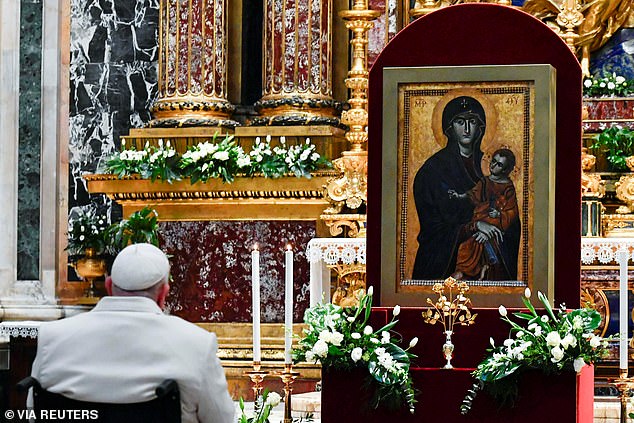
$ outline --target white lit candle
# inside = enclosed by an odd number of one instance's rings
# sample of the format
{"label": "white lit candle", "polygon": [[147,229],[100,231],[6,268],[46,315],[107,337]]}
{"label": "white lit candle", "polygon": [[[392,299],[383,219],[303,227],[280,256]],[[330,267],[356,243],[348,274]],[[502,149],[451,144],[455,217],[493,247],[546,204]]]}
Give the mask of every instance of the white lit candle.
{"label": "white lit candle", "polygon": [[256,243],[252,251],[252,308],[253,330],[253,362],[261,362],[260,329],[260,254]]}
{"label": "white lit candle", "polygon": [[284,327],[285,335],[285,364],[291,364],[292,360],[291,354],[292,338],[293,314],[293,252],[291,247],[289,244],[285,253],[285,323]]}
{"label": "white lit candle", "polygon": [[617,251],[617,257],[620,266],[619,277],[619,354],[620,370],[627,372],[628,368],[628,325],[629,321],[628,304],[628,257],[629,255],[627,251]]}

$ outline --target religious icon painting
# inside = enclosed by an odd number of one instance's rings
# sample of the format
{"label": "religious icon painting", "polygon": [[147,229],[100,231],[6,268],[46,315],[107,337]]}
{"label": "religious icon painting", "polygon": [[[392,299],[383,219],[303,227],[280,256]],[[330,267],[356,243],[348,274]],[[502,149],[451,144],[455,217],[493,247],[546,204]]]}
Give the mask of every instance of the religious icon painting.
{"label": "religious icon painting", "polygon": [[[390,253],[382,267],[383,284],[395,281],[388,287],[382,286],[382,304],[421,305],[434,284],[450,276],[468,282],[474,307],[483,307],[517,303],[525,287],[551,294],[554,285],[552,268],[554,223],[554,68],[548,65],[522,65],[518,66],[494,66],[386,68],[384,72],[382,225],[382,251]],[[389,226],[397,228],[393,235],[385,230]]]}

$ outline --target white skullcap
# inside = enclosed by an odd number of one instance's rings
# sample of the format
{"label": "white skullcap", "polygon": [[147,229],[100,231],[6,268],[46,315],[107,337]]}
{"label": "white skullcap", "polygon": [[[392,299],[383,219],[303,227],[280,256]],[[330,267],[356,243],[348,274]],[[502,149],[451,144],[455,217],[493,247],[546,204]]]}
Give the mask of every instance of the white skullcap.
{"label": "white skullcap", "polygon": [[123,249],[117,256],[114,261],[111,273],[112,283],[123,290],[132,291],[143,290],[148,288],[167,278],[169,274],[170,266],[166,255],[158,248],[151,244],[145,243],[139,243],[130,245]]}

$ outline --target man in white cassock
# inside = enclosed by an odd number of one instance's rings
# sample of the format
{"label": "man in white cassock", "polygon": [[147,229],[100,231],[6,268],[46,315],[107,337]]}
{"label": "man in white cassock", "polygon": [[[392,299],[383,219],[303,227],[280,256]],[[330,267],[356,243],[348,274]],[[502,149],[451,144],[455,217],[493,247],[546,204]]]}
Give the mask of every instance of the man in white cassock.
{"label": "man in white cassock", "polygon": [[162,312],[169,289],[168,281],[170,266],[167,258],[161,250],[150,244],[133,244],[120,251],[113,264],[111,277],[106,279],[106,290],[110,296],[102,298],[92,311],[70,318],[42,324],[39,330],[37,353],[31,373],[41,384],[44,389],[76,400],[109,403],[131,403],[148,401],[155,398],[154,390],[165,378],[176,379],[180,391],[182,422],[233,422],[235,408],[228,392],[224,371],[216,354],[218,345],[216,336],[180,318],[166,315]]}

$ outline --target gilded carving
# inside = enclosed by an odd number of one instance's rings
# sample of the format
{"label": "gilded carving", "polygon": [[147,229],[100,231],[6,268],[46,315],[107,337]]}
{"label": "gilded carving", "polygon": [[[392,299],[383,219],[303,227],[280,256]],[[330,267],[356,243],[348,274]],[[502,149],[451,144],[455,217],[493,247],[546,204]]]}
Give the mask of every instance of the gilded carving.
{"label": "gilded carving", "polygon": [[596,157],[587,153],[587,148],[582,148],[582,154],[581,158],[582,172],[581,178],[582,194],[585,197],[595,197],[600,198],[604,197],[606,190],[605,185],[605,181],[602,181],[600,175],[589,172],[594,166],[596,161]]}
{"label": "gilded carving", "polygon": [[347,264],[339,264],[334,266],[328,266],[334,270],[337,276],[337,281],[335,291],[332,297],[332,303],[344,307],[352,307],[358,305],[360,296],[365,292],[366,286],[366,270],[365,265],[355,264],[345,265]]}
{"label": "gilded carving", "polygon": [[590,52],[595,51],[606,43],[618,29],[626,23],[629,15],[633,8],[632,1],[596,0],[528,0],[524,3],[523,10],[541,20],[558,33],[577,55],[581,57],[582,70],[585,76],[589,76],[589,66]]}

